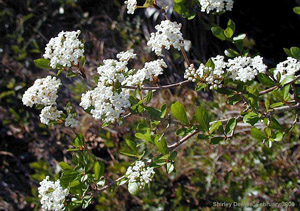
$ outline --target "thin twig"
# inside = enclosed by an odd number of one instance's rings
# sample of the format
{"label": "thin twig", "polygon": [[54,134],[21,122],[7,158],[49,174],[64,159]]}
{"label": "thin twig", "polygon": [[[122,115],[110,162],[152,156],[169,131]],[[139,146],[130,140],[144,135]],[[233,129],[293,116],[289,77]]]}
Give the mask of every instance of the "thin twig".
{"label": "thin twig", "polygon": [[97,190],[97,191],[101,191],[100,192],[105,190],[116,184],[116,183],[125,178],[125,176],[123,176],[111,182],[110,183],[110,184],[104,186],[98,189]]}
{"label": "thin twig", "polygon": [[277,85],[270,88],[262,91],[258,93],[260,94],[258,95],[262,95],[270,92],[276,89],[281,88],[293,83],[299,79],[300,79],[300,75],[297,75],[295,79],[287,83],[282,86]]}
{"label": "thin twig", "polygon": [[[142,90],[159,90],[172,88],[183,85],[189,82],[188,80],[184,80],[186,81],[182,81],[177,83],[161,86],[153,87],[140,87],[141,91]],[[133,86],[122,86],[122,88],[133,89],[138,89],[139,87]]]}
{"label": "thin twig", "polygon": [[190,138],[199,132],[201,131],[199,130],[194,130],[193,132],[183,138],[177,142],[169,146],[168,147],[170,151],[173,151],[178,147],[184,143]]}

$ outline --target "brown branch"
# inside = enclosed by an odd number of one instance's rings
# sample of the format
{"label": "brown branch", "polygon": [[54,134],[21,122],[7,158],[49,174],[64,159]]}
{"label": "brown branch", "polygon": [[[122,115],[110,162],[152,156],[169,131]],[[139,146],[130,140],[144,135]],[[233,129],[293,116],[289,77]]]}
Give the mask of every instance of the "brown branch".
{"label": "brown branch", "polygon": [[195,129],[197,130],[195,130],[191,133],[183,138],[177,142],[169,146],[168,147],[170,151],[173,151],[178,147],[184,143],[190,138],[199,132],[201,131],[199,130]]}
{"label": "brown branch", "polygon": [[282,86],[277,85],[270,88],[262,91],[258,93],[260,94],[258,95],[262,95],[270,92],[276,89],[281,88],[293,83],[299,79],[300,79],[300,75],[297,75],[295,79],[287,83]]}
{"label": "brown branch", "polygon": [[136,86],[122,86],[122,88],[133,89],[149,90],[159,90],[172,88],[186,84],[187,83],[191,81],[186,80],[184,81],[183,81],[176,83],[162,86],[152,87],[140,87],[140,88]]}

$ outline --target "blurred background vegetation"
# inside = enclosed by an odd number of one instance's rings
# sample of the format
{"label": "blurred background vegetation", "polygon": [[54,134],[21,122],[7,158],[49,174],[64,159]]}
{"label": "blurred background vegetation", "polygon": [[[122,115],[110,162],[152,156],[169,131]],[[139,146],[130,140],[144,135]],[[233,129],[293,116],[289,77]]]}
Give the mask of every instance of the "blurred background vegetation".
{"label": "blurred background vegetation", "polygon": [[[58,162],[71,160],[71,154],[66,151],[75,133],[70,129],[59,126],[48,128],[41,124],[36,110],[23,106],[21,99],[24,92],[38,78],[55,73],[39,69],[34,66],[33,60],[42,56],[46,44],[61,31],[81,29],[85,45],[88,79],[93,83],[97,65],[101,63],[103,59],[114,58],[116,53],[133,47],[138,55],[139,60],[133,65],[138,68],[155,56],[145,47],[150,33],[154,31],[154,25],[163,19],[154,9],[138,10],[134,16],[127,16],[123,0],[0,0],[0,140],[0,210],[31,210],[39,207],[36,189],[40,180],[49,174],[56,178],[60,171]],[[213,209],[212,205],[214,201],[227,202],[294,202],[296,207],[300,207],[300,151],[299,130],[297,126],[290,137],[282,142],[276,143],[270,148],[249,138],[245,129],[245,134],[227,143],[212,145],[196,137],[178,150],[176,172],[167,177],[164,168],[158,171],[150,188],[136,196],[131,196],[125,187],[100,193],[89,208],[91,210],[198,210],[202,208]],[[299,5],[299,1],[293,0],[265,2],[254,0],[250,1],[236,0],[233,11],[216,18],[199,12],[193,20],[183,19],[172,10],[172,0],[163,2],[170,5],[168,13],[172,19],[182,23],[184,38],[193,41],[189,56],[194,63],[204,62],[211,56],[222,55],[227,45],[211,35],[210,29],[211,23],[219,23],[225,26],[229,17],[236,23],[238,32],[248,34],[248,40],[244,44],[253,55],[258,52],[265,58],[265,62],[270,68],[286,58],[283,48],[299,45],[300,27],[299,17],[292,12],[292,8]],[[131,160],[118,152],[124,149],[124,137],[134,137],[136,123],[144,121],[131,116],[126,123],[103,129],[100,122],[94,120],[77,106],[81,95],[87,88],[86,83],[80,78],[62,78],[65,87],[60,90],[59,105],[63,106],[68,102],[72,103],[81,119],[80,127],[75,131],[83,134],[88,145],[95,155],[106,164],[106,177],[114,178],[123,175]],[[170,104],[177,98],[193,113],[194,105],[205,102],[218,119],[238,115],[240,108],[225,105],[226,100],[207,92],[196,93],[192,86],[156,93],[152,106],[159,106],[165,103]],[[184,71],[183,60],[176,51],[171,51],[164,57],[169,67],[160,81],[161,85],[182,80]],[[288,124],[288,117],[282,115],[279,122]],[[176,140],[174,131],[166,136],[171,140]]]}

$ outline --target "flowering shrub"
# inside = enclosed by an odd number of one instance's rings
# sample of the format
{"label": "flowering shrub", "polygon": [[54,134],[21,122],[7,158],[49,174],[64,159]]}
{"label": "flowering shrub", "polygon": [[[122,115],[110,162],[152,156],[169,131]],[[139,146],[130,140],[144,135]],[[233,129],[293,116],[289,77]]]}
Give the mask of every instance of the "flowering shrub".
{"label": "flowering shrub", "polygon": [[[80,206],[84,208],[89,206],[96,193],[118,186],[127,184],[129,192],[134,195],[151,185],[155,178],[155,173],[160,168],[164,168],[169,175],[175,170],[176,158],[179,147],[197,136],[198,140],[208,140],[210,144],[227,144],[239,135],[238,127],[241,120],[250,130],[251,136],[256,140],[265,144],[270,148],[274,142],[281,142],[291,132],[298,120],[297,113],[293,114],[295,119],[291,124],[283,126],[276,120],[277,114],[283,114],[287,111],[292,112],[300,107],[297,85],[299,77],[296,73],[299,69],[300,49],[295,47],[286,50],[287,60],[278,64],[275,68],[268,68],[262,57],[256,54],[252,55],[243,47],[243,43],[247,38],[245,34],[235,35],[235,22],[229,20],[225,29],[215,25],[211,27],[212,34],[219,39],[229,43],[232,47],[224,51],[224,55],[217,55],[211,58],[205,63],[191,62],[185,51],[189,49],[181,31],[181,23],[170,21],[164,8],[157,5],[155,0],[147,0],[143,6],[138,6],[136,0],[129,0],[125,2],[129,14],[133,14],[137,8],[155,7],[167,18],[155,27],[156,31],[151,33],[147,45],[160,59],[144,62],[144,67],[137,70],[131,67],[133,60],[138,59],[138,55],[134,53],[133,49],[121,52],[115,58],[103,60],[103,64],[97,67],[96,85],[81,95],[80,106],[95,119],[102,121],[102,127],[108,127],[113,124],[122,123],[128,117],[132,115],[147,117],[144,122],[137,125],[135,129],[135,137],[126,140],[126,150],[120,153],[135,159],[132,165],[127,168],[126,173],[115,180],[111,180],[105,176],[104,164],[97,159],[88,148],[82,134],[77,134],[69,151],[73,157],[71,165],[61,161],[60,166],[63,170],[59,179],[54,182],[49,181],[49,177],[42,181],[38,190],[41,203],[43,208],[51,210],[69,210]],[[57,77],[65,72],[67,77],[81,77],[87,80],[85,74],[84,42],[79,40],[80,31],[72,32],[60,32],[57,38],[52,38],[46,46],[44,58],[35,60],[36,67],[57,70]],[[69,103],[62,112],[56,106],[61,80],[54,77],[49,76],[38,80],[23,94],[23,105],[31,107],[35,104],[37,109],[41,109],[40,119],[41,123],[48,125],[62,124],[67,127],[75,128],[81,125],[77,115]],[[194,83],[196,91],[211,92],[226,97],[228,105],[241,104],[241,110],[236,117],[225,119],[218,119],[203,105],[196,105],[192,112],[187,110],[178,100],[170,105],[164,104],[159,108],[149,105],[156,92]],[[164,58],[164,52],[172,47],[180,53],[185,62],[186,70],[182,72],[186,80],[162,86],[158,84],[158,76],[163,75],[168,66]],[[215,0],[205,1],[201,0],[193,3],[203,12],[217,14],[234,9],[232,0]],[[193,11],[189,10],[191,4],[175,1],[175,10],[184,17],[193,18]],[[166,133],[169,129],[172,122],[177,126],[174,132],[181,139],[177,141],[167,140]],[[147,147],[156,148],[156,153],[151,154],[147,152]],[[257,127],[258,123],[263,123],[263,127]]]}

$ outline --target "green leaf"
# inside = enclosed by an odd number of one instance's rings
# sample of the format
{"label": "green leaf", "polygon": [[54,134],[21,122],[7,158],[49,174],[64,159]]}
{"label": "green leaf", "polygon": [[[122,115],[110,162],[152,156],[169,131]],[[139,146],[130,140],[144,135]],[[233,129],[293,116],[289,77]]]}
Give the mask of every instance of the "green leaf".
{"label": "green leaf", "polygon": [[167,144],[165,137],[161,137],[161,135],[157,135],[155,138],[155,144],[159,151],[160,152],[164,155],[169,153],[168,147]]}
{"label": "green leaf", "polygon": [[203,106],[198,106],[196,112],[196,119],[199,124],[200,129],[205,132],[208,132],[209,130],[209,126],[210,118],[208,113],[206,109],[205,110]]}
{"label": "green leaf", "polygon": [[217,26],[218,27],[212,27],[211,30],[214,36],[223,41],[227,39],[226,38],[224,34],[224,30],[221,28]]}
{"label": "green leaf", "polygon": [[206,62],[205,66],[208,67],[209,67],[213,70],[212,71],[215,69],[215,65],[212,59],[211,58]]}
{"label": "green leaf", "polygon": [[224,35],[228,38],[230,39],[233,35],[235,31],[235,24],[230,18],[227,24],[227,27],[224,32]]}
{"label": "green leaf", "polygon": [[228,27],[224,30],[224,35],[229,39],[233,36],[234,32],[234,30],[232,28]]}
{"label": "green leaf", "polygon": [[245,123],[251,124],[252,126],[258,122],[259,118],[258,114],[254,112],[250,112],[244,116],[243,121]]}
{"label": "green leaf", "polygon": [[186,129],[185,128],[181,128],[177,130],[176,131],[176,136],[184,136],[186,133]]}
{"label": "green leaf", "polygon": [[60,179],[61,185],[66,188],[70,183],[76,179],[79,174],[78,172],[69,170],[68,171],[64,171],[62,174],[61,178]]}
{"label": "green leaf", "polygon": [[79,180],[75,180],[71,182],[70,185],[70,189],[71,187],[75,187],[79,185],[80,185],[80,181]]}
{"label": "green leaf", "polygon": [[169,174],[173,172],[175,168],[174,169],[174,164],[169,162],[169,164],[168,162],[166,168],[167,166],[167,173]]}
{"label": "green leaf", "polygon": [[300,7],[294,7],[293,9],[294,13],[295,13],[299,15],[300,15]]}
{"label": "green leaf", "polygon": [[197,83],[196,88],[195,86],[195,91],[201,91],[201,90],[206,88],[207,87],[208,87],[206,83]]}
{"label": "green leaf", "polygon": [[58,76],[62,73],[63,69],[59,69],[56,75]]}
{"label": "green leaf", "polygon": [[239,53],[233,49],[226,49],[228,50],[224,50],[226,51],[224,52],[227,57],[233,58],[239,56]]}
{"label": "green leaf", "polygon": [[60,162],[59,164],[62,169],[65,170],[73,170],[73,168],[71,166],[64,162]]}
{"label": "green leaf", "polygon": [[286,101],[290,100],[290,96],[289,92],[290,92],[291,85],[288,85],[284,87],[283,90],[283,99]]}
{"label": "green leaf", "polygon": [[139,188],[137,183],[128,183],[128,190],[130,194],[135,195],[138,193]]}
{"label": "green leaf", "polygon": [[292,57],[292,55],[290,49],[284,48],[283,47],[284,52],[288,55],[286,56]]}
{"label": "green leaf", "polygon": [[273,117],[271,117],[270,120],[270,128],[278,130],[282,130],[283,129],[279,122]]}
{"label": "green leaf", "polygon": [[286,77],[280,82],[281,86],[285,86],[284,85],[289,83],[293,81],[294,79],[295,81],[295,76],[294,75],[290,75]]}
{"label": "green leaf", "polygon": [[135,137],[140,138],[138,139],[144,140],[148,142],[153,143],[151,132],[150,128],[148,127],[146,128],[142,129],[144,130],[139,130],[139,132],[135,134]]}
{"label": "green leaf", "polygon": [[144,7],[148,7],[152,5],[153,5],[154,1],[155,0],[146,0],[143,6]]}
{"label": "green leaf", "polygon": [[137,153],[138,151],[136,144],[134,141],[127,139],[125,139],[125,141],[126,143],[133,152]]}
{"label": "green leaf", "polygon": [[151,102],[153,96],[153,92],[150,90],[145,97],[145,103],[148,104]]}
{"label": "green leaf", "polygon": [[165,104],[164,103],[161,107],[161,113],[160,118],[164,118],[167,112],[167,105]]}
{"label": "green leaf", "polygon": [[194,18],[195,17],[195,13],[193,7],[194,6],[192,2],[193,1],[185,0],[174,0],[174,4],[175,2],[173,9],[176,13],[180,14],[183,18],[188,18],[189,20]]}
{"label": "green leaf", "polygon": [[219,129],[222,125],[223,124],[219,121],[217,121],[213,123],[210,128],[209,131],[210,134],[214,132],[214,131]]}
{"label": "green leaf", "polygon": [[264,85],[268,86],[272,86],[276,85],[276,81],[275,83],[268,75],[261,73],[259,73],[258,76],[259,81]]}
{"label": "green leaf", "polygon": [[52,69],[50,66],[50,60],[42,58],[38,59],[35,59],[34,62],[37,68],[38,67],[42,69]]}
{"label": "green leaf", "polygon": [[227,123],[225,130],[225,132],[227,135],[231,135],[233,132],[237,124],[237,120],[235,118],[231,118]]}
{"label": "green leaf", "polygon": [[270,105],[270,108],[274,108],[279,107],[285,104],[282,102],[276,102],[278,103],[274,103]]}
{"label": "green leaf", "polygon": [[184,107],[181,103],[177,102],[176,102],[171,105],[171,114],[178,120],[185,125],[189,125],[189,120],[186,114],[185,108]]}
{"label": "green leaf", "polygon": [[95,176],[94,176],[96,180],[99,180],[102,175],[103,175],[104,171],[104,165],[101,161],[101,163],[99,162],[95,162],[94,167],[94,172]]}
{"label": "green leaf", "polygon": [[292,57],[298,60],[300,60],[300,49],[297,47],[293,47],[289,50],[291,50],[291,53]]}
{"label": "green leaf", "polygon": [[145,108],[148,112],[152,118],[157,119],[159,119],[161,116],[161,111],[159,109],[151,107],[145,107]]}
{"label": "green leaf", "polygon": [[67,76],[65,77],[70,78],[78,76],[78,73],[70,72],[65,75]]}
{"label": "green leaf", "polygon": [[263,140],[267,139],[267,136],[260,130],[256,128],[252,128],[251,131],[251,133],[252,137],[256,139],[256,140],[263,141]]}
{"label": "green leaf", "polygon": [[274,141],[282,141],[283,137],[283,133],[280,131],[276,131],[275,134]]}
{"label": "green leaf", "polygon": [[218,144],[225,139],[222,137],[214,137],[210,140],[210,144],[214,144],[212,145]]}

